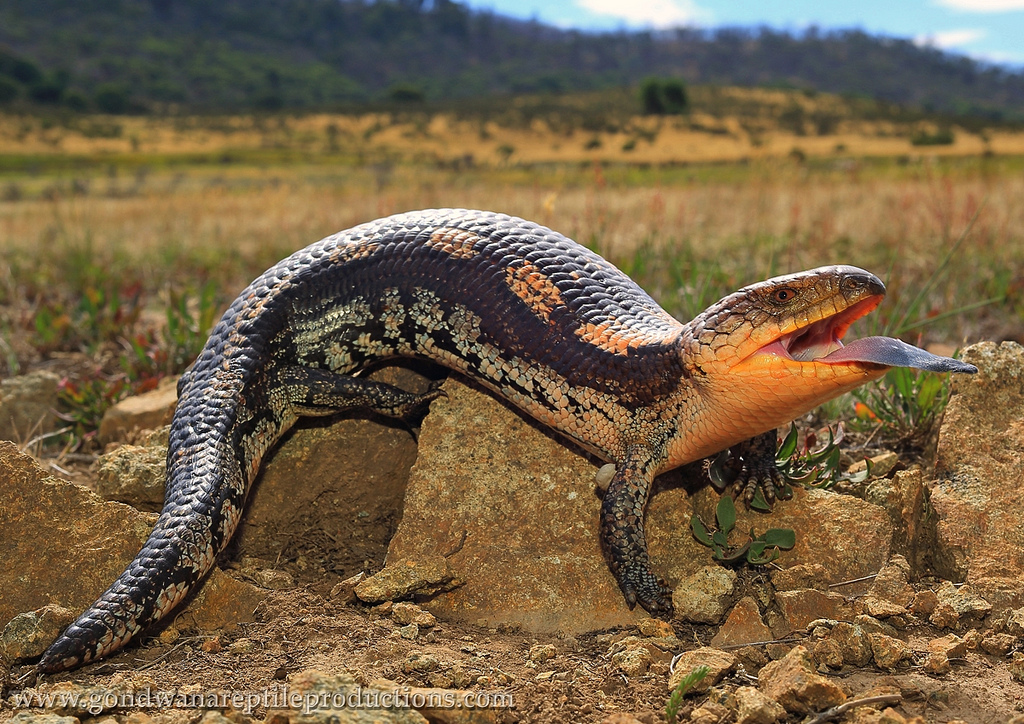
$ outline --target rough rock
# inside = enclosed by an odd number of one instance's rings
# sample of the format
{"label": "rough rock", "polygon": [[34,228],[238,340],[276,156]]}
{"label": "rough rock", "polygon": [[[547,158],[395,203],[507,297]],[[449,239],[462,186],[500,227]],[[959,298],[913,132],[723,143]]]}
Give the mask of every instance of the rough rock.
{"label": "rough rock", "polygon": [[694,623],[719,623],[731,601],[736,585],[737,575],[734,571],[718,566],[706,566],[699,571],[683,579],[676,585],[673,595],[674,616],[683,621]]}
{"label": "rough rock", "polygon": [[0,560],[17,563],[0,566],[0,624],[5,624],[18,614],[35,610],[52,603],[80,611],[90,604],[120,573],[141,547],[153,524],[153,518],[123,504],[106,502],[87,489],[48,475],[29,457],[19,452],[13,443],[0,441],[0,480],[4,480],[4,495],[0,505]]}
{"label": "rough rock", "polygon": [[170,423],[177,400],[177,375],[161,379],[158,388],[145,393],[126,398],[111,407],[104,413],[97,435],[101,444],[124,440],[126,435],[136,430],[151,430]]}
{"label": "rough rock", "polygon": [[1024,652],[1018,652],[1013,652],[1010,664],[1010,673],[1013,680],[1020,683],[1024,683]]}
{"label": "rough rock", "polygon": [[122,502],[144,511],[157,512],[162,508],[165,489],[167,445],[166,439],[162,444],[144,446],[122,445],[107,453],[100,456],[97,462],[97,476],[93,489],[104,499]]}
{"label": "rough rock", "polygon": [[919,468],[914,470],[897,472],[892,479],[880,479],[869,484],[865,492],[865,499],[884,508],[889,516],[893,531],[893,550],[907,557],[912,570],[921,570],[929,566],[935,545],[935,527],[930,515],[930,507],[927,481],[923,472]]}
{"label": "rough rock", "polygon": [[945,580],[935,591],[939,606],[946,604],[956,613],[957,620],[981,620],[992,611],[992,605],[986,600],[975,592],[970,583],[962,586],[957,586]]}
{"label": "rough rock", "polygon": [[876,617],[886,617],[905,614],[914,597],[914,588],[909,584],[910,566],[906,559],[900,555],[894,555],[878,573],[872,583],[864,602],[869,613]]}
{"label": "rough rock", "polygon": [[685,677],[698,666],[707,666],[710,670],[706,677],[694,685],[691,691],[698,692],[706,691],[719,682],[736,667],[737,660],[734,654],[709,647],[703,647],[680,654],[668,683],[668,692],[673,691]]}
{"label": "rough rock", "polygon": [[827,570],[821,564],[813,563],[799,563],[788,568],[776,569],[771,572],[772,585],[779,591],[787,591],[811,588],[816,590],[827,591],[829,586],[829,579]]}
{"label": "rough rock", "polygon": [[796,646],[782,659],[768,663],[759,673],[759,687],[765,695],[777,701],[790,713],[803,714],[824,710],[843,703],[846,699],[846,694],[838,684],[816,673],[807,649],[802,646]]}
{"label": "rough rock", "polygon": [[[777,503],[770,515],[737,507],[736,530],[762,532],[769,528],[791,528],[797,532],[795,548],[782,552],[776,563],[784,568],[811,561],[824,567],[828,584],[862,578],[878,571],[890,557],[890,547],[893,529],[887,513],[882,507],[860,499],[823,490],[794,488],[794,499]],[[714,520],[714,513],[719,497],[708,486],[694,494],[694,508],[704,521]],[[868,583],[845,586],[842,592],[852,595],[866,591]]]}
{"label": "rough rock", "polygon": [[305,671],[288,677],[289,695],[302,702],[301,708],[267,709],[266,724],[427,724],[427,719],[415,710],[399,706],[383,706],[383,697],[400,698],[403,689],[390,689],[362,686],[349,674],[328,675],[317,671]]}
{"label": "rough rock", "polygon": [[362,600],[369,603],[377,603],[396,600],[416,594],[431,595],[458,586],[460,582],[453,573],[446,558],[436,556],[422,560],[404,559],[390,563],[375,575],[360,582],[354,589],[357,596]]}
{"label": "rough rock", "polygon": [[[466,584],[425,604],[438,618],[487,624],[518,624],[528,631],[573,633],[634,624],[643,613],[629,611],[606,564],[598,538],[600,502],[594,481],[599,465],[488,396],[454,379],[444,383],[448,398],[435,401],[421,431],[419,455],[410,477],[404,513],[388,551],[388,561],[448,553],[453,572]],[[827,492],[798,490],[794,500],[781,503],[771,515],[741,511],[737,529],[790,527],[799,531],[796,549],[782,553],[782,566],[812,559],[825,567],[832,582],[858,578],[878,570],[888,558],[892,528],[884,509],[860,500]],[[684,522],[694,508],[710,521],[719,496],[706,487],[691,496],[680,484],[654,494],[647,514],[647,535],[654,571],[672,586],[711,562],[708,550],[694,539]]]}
{"label": "rough rock", "polygon": [[[22,614],[54,603],[77,614],[94,601],[135,556],[151,530],[156,517],[120,503],[105,501],[88,489],[47,475],[27,456],[21,454],[11,442],[0,442],[0,479],[5,483],[5,496],[0,506],[0,559],[20,562],[17,566],[0,566],[0,625]],[[178,620],[205,630],[230,627],[233,623],[252,620],[252,610],[266,593],[215,569],[181,611]]]}
{"label": "rough rock", "polygon": [[781,591],[776,594],[775,599],[782,613],[782,618],[772,622],[771,626],[775,635],[780,638],[793,631],[805,630],[812,621],[822,618],[835,619],[851,619],[859,613],[857,606],[838,593],[826,593],[813,589],[805,589],[796,591]]}
{"label": "rough rock", "polygon": [[416,605],[406,602],[401,602],[395,604],[392,608],[392,616],[395,621],[401,624],[415,624],[422,627],[429,628],[436,625],[436,617],[432,614]]}
{"label": "rough rock", "polygon": [[75,717],[62,715],[51,713],[39,713],[28,711],[19,711],[9,720],[11,724],[79,724],[79,719]]}
{"label": "rough rock", "polygon": [[872,649],[868,635],[861,626],[840,620],[832,629],[829,637],[838,644],[844,664],[855,666],[866,666],[872,659]]}
{"label": "rough rock", "polygon": [[267,592],[247,582],[236,579],[215,567],[210,575],[186,607],[175,620],[175,626],[187,625],[205,631],[223,630],[231,631],[239,624],[253,621],[255,609],[268,596]]}
{"label": "rough rock", "polygon": [[403,516],[388,552],[388,560],[420,559],[449,551],[448,564],[464,585],[425,604],[438,618],[488,624],[515,623],[530,631],[574,633],[635,623],[642,614],[630,612],[604,559],[598,537],[600,502],[593,487],[597,466],[524,420],[521,416],[460,381],[449,379],[443,387],[449,397],[435,401],[420,431],[419,455],[411,473]]}
{"label": "rough rock", "polygon": [[729,701],[729,707],[735,710],[736,716],[736,724],[773,724],[785,716],[785,709],[777,702],[764,694],[756,688],[748,686],[741,686],[733,692]]}
{"label": "rough rock", "polygon": [[773,638],[771,630],[762,620],[757,602],[752,597],[748,596],[738,601],[729,614],[725,622],[710,643],[715,647],[724,647],[768,641]]}
{"label": "rough rock", "polygon": [[879,633],[869,633],[868,637],[873,658],[877,666],[884,669],[891,669],[901,662],[910,658],[912,654],[910,647],[904,642],[896,638]]}
{"label": "rough rock", "polygon": [[34,437],[55,430],[58,426],[59,420],[54,413],[58,400],[58,386],[61,380],[56,374],[44,370],[40,370],[21,375],[0,380],[0,440],[8,440],[24,444]]}
{"label": "rough rock", "polygon": [[937,544],[934,561],[938,573],[949,580],[971,582],[998,609],[1020,606],[1024,599],[1024,529],[1019,522],[1019,512],[1024,506],[1024,489],[1019,482],[1024,465],[1024,348],[1020,344],[983,342],[964,349],[963,359],[978,366],[978,375],[952,375],[952,392],[939,435],[936,464],[937,483],[930,496],[937,520]]}
{"label": "rough rock", "polygon": [[11,661],[39,657],[66,626],[72,622],[77,612],[59,606],[49,605],[37,610],[16,615],[6,626],[0,638],[0,655],[6,656]]}

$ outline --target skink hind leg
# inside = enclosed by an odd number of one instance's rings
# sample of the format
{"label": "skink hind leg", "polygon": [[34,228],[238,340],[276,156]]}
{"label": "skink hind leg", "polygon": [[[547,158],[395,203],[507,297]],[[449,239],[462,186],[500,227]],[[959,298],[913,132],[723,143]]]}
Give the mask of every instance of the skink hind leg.
{"label": "skink hind leg", "polygon": [[434,388],[423,394],[412,393],[391,385],[353,376],[337,374],[328,370],[296,366],[286,366],[277,371],[278,382],[291,407],[298,415],[321,416],[352,409],[366,409],[382,415],[407,421],[425,410],[431,401],[446,394],[441,390]]}
{"label": "skink hind leg", "polygon": [[615,576],[631,610],[638,603],[652,615],[668,617],[672,614],[671,591],[651,570],[644,528],[644,514],[652,483],[655,462],[650,450],[644,446],[636,445],[629,448],[624,459],[618,461],[616,470],[604,498],[601,513],[601,538],[611,571]]}

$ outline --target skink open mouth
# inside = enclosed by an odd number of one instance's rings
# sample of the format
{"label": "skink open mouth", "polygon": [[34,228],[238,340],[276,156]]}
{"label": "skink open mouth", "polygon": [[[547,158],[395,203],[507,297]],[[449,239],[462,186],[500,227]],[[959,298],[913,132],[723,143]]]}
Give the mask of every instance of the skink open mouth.
{"label": "skink open mouth", "polygon": [[849,364],[915,368],[937,372],[976,373],[977,367],[957,360],[934,355],[922,349],[893,338],[875,336],[858,339],[844,345],[842,339],[853,323],[876,308],[883,299],[880,295],[867,298],[838,313],[786,334],[763,347],[756,354],[766,354],[797,362],[833,365]]}
{"label": "skink open mouth", "polygon": [[759,353],[774,354],[780,357],[801,362],[817,362],[830,363],[829,356],[845,347],[842,340],[851,325],[857,320],[873,311],[882,302],[882,297],[878,296],[865,299],[838,313],[786,334],[760,349]]}

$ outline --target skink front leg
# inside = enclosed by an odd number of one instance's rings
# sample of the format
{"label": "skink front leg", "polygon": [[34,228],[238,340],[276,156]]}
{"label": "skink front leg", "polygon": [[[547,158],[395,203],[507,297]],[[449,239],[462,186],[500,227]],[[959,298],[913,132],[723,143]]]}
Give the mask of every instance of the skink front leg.
{"label": "skink front leg", "polygon": [[652,615],[668,617],[672,614],[671,591],[651,570],[644,527],[644,517],[656,466],[656,460],[650,449],[642,445],[631,445],[623,458],[616,463],[616,470],[603,500],[601,515],[601,540],[612,572],[615,576],[631,610],[638,603]]}

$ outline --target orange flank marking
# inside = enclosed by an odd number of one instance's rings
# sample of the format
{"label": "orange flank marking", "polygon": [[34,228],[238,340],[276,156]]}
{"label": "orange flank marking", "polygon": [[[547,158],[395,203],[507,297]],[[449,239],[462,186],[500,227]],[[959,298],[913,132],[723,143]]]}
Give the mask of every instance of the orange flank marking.
{"label": "orange flank marking", "polygon": [[634,349],[646,344],[653,344],[665,342],[665,333],[655,330],[632,329],[624,328],[614,318],[597,325],[589,323],[575,330],[576,334],[586,342],[607,351],[619,354],[625,354],[630,348]]}
{"label": "orange flank marking", "polygon": [[538,270],[536,266],[528,262],[524,262],[520,265],[507,267],[506,274],[506,282],[509,287],[534,313],[545,321],[550,323],[550,315],[554,308],[564,306],[564,302],[558,289],[547,276]]}
{"label": "orange flank marking", "polygon": [[426,245],[440,250],[455,259],[465,259],[473,257],[478,253],[472,246],[482,238],[476,233],[455,228],[439,228],[432,233]]}

